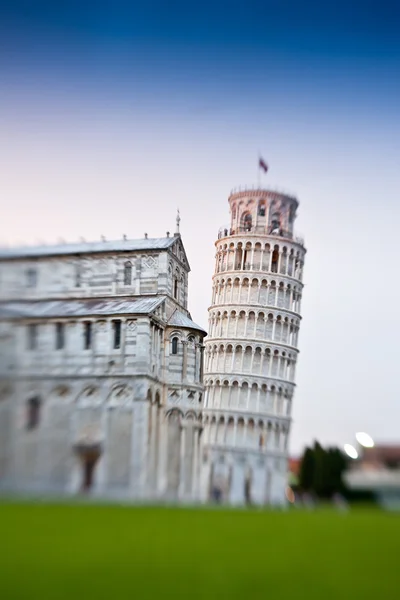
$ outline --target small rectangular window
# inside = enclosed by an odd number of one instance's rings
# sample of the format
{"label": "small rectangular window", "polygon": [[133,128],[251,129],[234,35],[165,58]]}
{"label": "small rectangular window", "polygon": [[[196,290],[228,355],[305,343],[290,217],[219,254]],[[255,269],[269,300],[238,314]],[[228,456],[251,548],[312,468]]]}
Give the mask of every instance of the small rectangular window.
{"label": "small rectangular window", "polygon": [[56,323],[56,350],[64,348],[65,342],[65,331],[64,324],[62,323]]}
{"label": "small rectangular window", "polygon": [[81,287],[81,278],[82,272],[81,267],[78,263],[75,268],[75,287]]}
{"label": "small rectangular window", "polygon": [[31,324],[29,325],[28,326],[28,349],[30,350],[34,350],[37,348],[37,344],[38,330],[37,324]]}
{"label": "small rectangular window", "polygon": [[28,401],[27,406],[27,413],[26,427],[29,431],[38,427],[40,422],[40,416],[41,402],[39,397],[33,397]]}
{"label": "small rectangular window", "polygon": [[113,322],[112,320],[113,326],[113,346],[115,349],[119,349],[121,344],[121,321],[119,320],[114,320]]}
{"label": "small rectangular window", "polygon": [[132,283],[132,266],[131,262],[127,262],[124,266],[124,285],[131,285]]}
{"label": "small rectangular window", "polygon": [[84,323],[84,347],[86,350],[91,348],[92,340],[92,323],[88,321]]}
{"label": "small rectangular window", "polygon": [[26,279],[27,287],[31,288],[36,287],[37,283],[37,273],[36,269],[30,268],[26,270]]}

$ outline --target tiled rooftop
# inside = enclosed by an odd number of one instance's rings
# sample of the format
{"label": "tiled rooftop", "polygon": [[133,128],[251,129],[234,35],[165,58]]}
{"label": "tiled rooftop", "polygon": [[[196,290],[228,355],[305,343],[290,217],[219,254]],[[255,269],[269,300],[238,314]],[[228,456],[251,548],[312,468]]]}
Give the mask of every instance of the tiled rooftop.
{"label": "tiled rooftop", "polygon": [[167,249],[177,240],[175,236],[160,238],[126,239],[111,241],[104,241],[69,243],[54,245],[45,245],[35,246],[0,248],[0,260],[26,257],[29,258],[64,255],[72,255],[90,253],[123,252],[136,251],[158,250]]}
{"label": "tiled rooftop", "polygon": [[154,298],[148,298],[133,300],[97,300],[93,299],[73,300],[42,301],[20,302],[11,302],[0,304],[0,317],[5,318],[52,318],[56,317],[110,315],[148,314],[155,310],[165,299],[165,296]]}

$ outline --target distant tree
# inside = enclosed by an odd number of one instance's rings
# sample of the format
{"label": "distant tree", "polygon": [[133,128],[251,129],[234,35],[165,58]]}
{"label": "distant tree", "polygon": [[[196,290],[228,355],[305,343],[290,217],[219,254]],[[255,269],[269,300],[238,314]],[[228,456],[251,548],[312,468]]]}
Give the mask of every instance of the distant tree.
{"label": "distant tree", "polygon": [[327,459],[326,452],[318,442],[316,442],[313,449],[314,457],[314,469],[312,489],[317,496],[322,497],[326,496],[327,492],[328,483],[329,477],[329,468],[328,464],[329,462]]}
{"label": "distant tree", "polygon": [[347,467],[347,459],[343,452],[342,452],[337,448],[328,448],[329,464],[329,473],[330,491],[330,495],[331,495],[337,492],[342,493],[344,492],[345,486],[343,480],[343,474]]}
{"label": "distant tree", "polygon": [[312,449],[307,447],[303,455],[301,462],[299,477],[299,485],[302,490],[307,491],[312,491],[313,484],[314,478],[314,474],[315,462],[314,453]]}
{"label": "distant tree", "polygon": [[316,494],[319,498],[328,498],[335,494],[344,492],[343,475],[347,465],[347,461],[343,453],[337,448],[331,448],[325,449],[316,441],[313,448],[307,447],[304,452],[300,468],[299,485],[302,490]]}

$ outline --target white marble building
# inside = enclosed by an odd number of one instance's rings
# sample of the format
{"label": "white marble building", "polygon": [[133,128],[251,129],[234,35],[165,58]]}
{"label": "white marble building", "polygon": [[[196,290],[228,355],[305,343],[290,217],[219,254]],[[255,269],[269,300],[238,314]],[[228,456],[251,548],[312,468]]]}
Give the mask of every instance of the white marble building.
{"label": "white marble building", "polygon": [[218,496],[224,502],[235,504],[281,504],[285,502],[285,490],[287,479],[287,447],[295,382],[304,257],[306,252],[302,240],[295,237],[293,229],[298,203],[296,199],[273,191],[248,189],[231,194],[229,198],[231,225],[221,230],[216,245],[217,250],[211,307],[209,309],[209,335],[205,344],[205,375],[206,397],[203,415],[204,460],[202,474],[202,486],[203,498]]}
{"label": "white marble building", "polygon": [[204,331],[192,321],[187,308],[189,265],[179,232],[179,219],[176,234],[165,238],[115,241],[6,249],[0,250],[0,489],[73,494],[83,490],[93,495],[138,499],[197,500],[200,496],[200,439],[203,402],[202,363]]}

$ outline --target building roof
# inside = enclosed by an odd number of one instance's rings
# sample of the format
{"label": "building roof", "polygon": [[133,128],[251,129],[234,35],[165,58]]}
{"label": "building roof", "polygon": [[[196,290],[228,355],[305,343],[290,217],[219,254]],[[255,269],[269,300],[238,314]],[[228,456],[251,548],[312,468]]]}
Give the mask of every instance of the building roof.
{"label": "building roof", "polygon": [[368,462],[372,461],[375,462],[396,461],[400,461],[400,445],[376,445],[370,448],[364,448],[362,454],[362,459],[364,462]]}
{"label": "building roof", "polygon": [[183,313],[176,309],[168,321],[168,325],[176,327],[181,327],[198,330],[206,334],[205,330],[195,323],[187,316]]}
{"label": "building roof", "polygon": [[175,243],[177,239],[176,235],[171,237],[157,238],[129,239],[125,240],[67,243],[55,245],[47,245],[19,247],[0,248],[0,260],[23,258],[34,258],[64,255],[72,255],[90,253],[123,252],[138,251],[160,250],[167,249]]}
{"label": "building roof", "polygon": [[17,318],[45,318],[100,315],[111,315],[148,314],[152,312],[165,300],[164,296],[153,298],[148,298],[133,300],[97,300],[93,299],[71,300],[17,302],[4,303],[0,304],[0,317],[8,319]]}
{"label": "building roof", "polygon": [[290,472],[297,476],[299,475],[301,466],[302,459],[300,458],[289,458],[288,465],[289,472]]}
{"label": "building roof", "polygon": [[375,470],[351,469],[344,474],[344,478],[348,486],[352,489],[377,490],[384,488],[393,488],[400,489],[400,470],[379,469]]}

